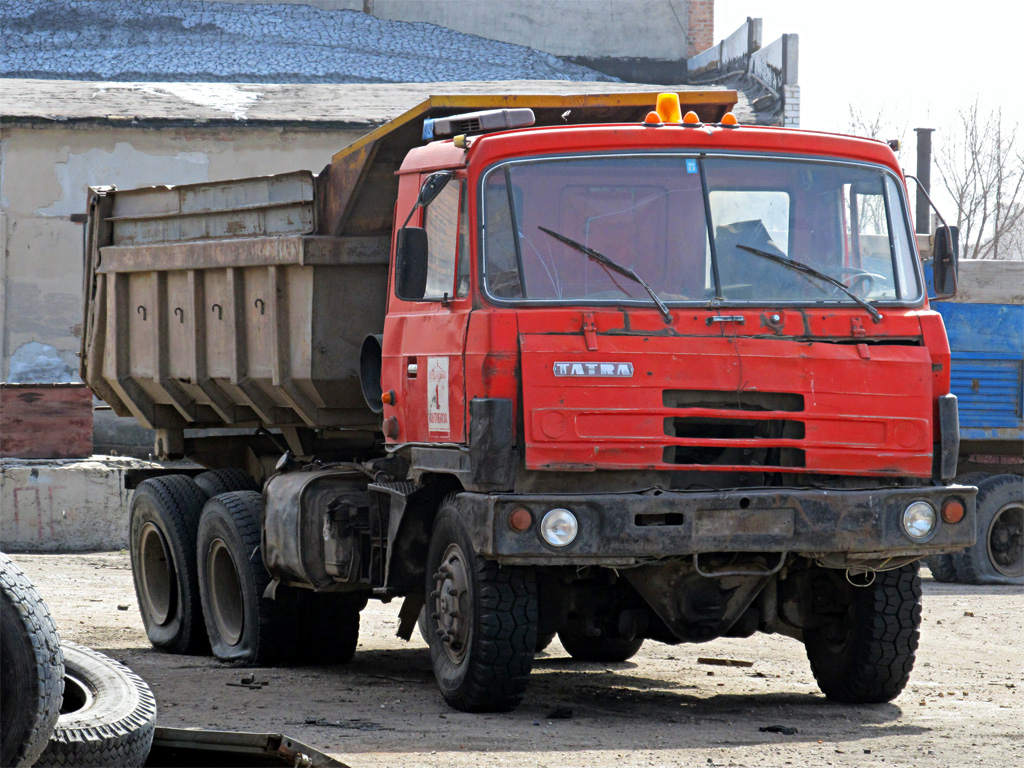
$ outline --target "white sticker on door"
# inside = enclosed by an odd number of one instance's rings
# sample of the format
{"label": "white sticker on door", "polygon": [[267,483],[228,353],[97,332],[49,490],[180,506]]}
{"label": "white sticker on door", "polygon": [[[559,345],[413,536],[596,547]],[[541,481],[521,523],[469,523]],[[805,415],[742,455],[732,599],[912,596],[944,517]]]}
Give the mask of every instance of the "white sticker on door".
{"label": "white sticker on door", "polygon": [[447,357],[428,357],[428,388],[427,393],[429,434],[450,435],[449,378],[449,361]]}

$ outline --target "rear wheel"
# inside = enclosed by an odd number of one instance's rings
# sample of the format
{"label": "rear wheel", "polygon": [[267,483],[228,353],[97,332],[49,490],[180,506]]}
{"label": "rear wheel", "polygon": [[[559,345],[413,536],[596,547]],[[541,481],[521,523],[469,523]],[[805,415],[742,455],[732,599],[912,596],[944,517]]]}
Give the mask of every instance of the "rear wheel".
{"label": "rear wheel", "polygon": [[196,562],[196,536],[200,516],[206,497],[192,479],[184,475],[169,475],[143,481],[133,493],[130,518],[130,546],[133,578],[141,615],[149,640],[155,648],[172,653],[189,654],[205,654],[209,647],[203,620],[199,595]]}
{"label": "rear wheel", "polygon": [[261,491],[260,487],[252,477],[246,471],[236,468],[229,468],[206,471],[193,478],[195,482],[208,498],[227,492],[244,491]]}
{"label": "rear wheel", "polygon": [[260,527],[261,495],[250,490],[220,494],[206,502],[199,525],[198,544],[199,590],[206,627],[214,655],[224,661],[243,661],[258,665],[272,664],[280,656],[282,627],[277,603],[263,595],[271,579],[262,561]]}
{"label": "rear wheel", "polygon": [[538,608],[536,581],[532,572],[517,567],[501,567],[474,552],[471,538],[454,500],[450,498],[443,505],[436,520],[428,551],[426,626],[435,678],[443,696],[453,708],[471,712],[500,712],[513,710],[523,698],[536,647]]}
{"label": "rear wheel", "polygon": [[55,624],[46,605],[28,578],[7,555],[0,553],[0,708],[0,766],[32,766],[46,745],[60,713],[64,673],[64,659]]}
{"label": "rear wheel", "polygon": [[557,631],[559,640],[567,652],[575,659],[581,661],[610,663],[626,661],[637,653],[643,644],[643,638],[632,639],[614,638],[603,636],[593,637],[585,634],[576,623],[570,622]]}
{"label": "rear wheel", "polygon": [[1024,584],[1024,479],[1013,475],[998,475],[980,481],[977,499],[977,544],[952,557],[958,577],[965,583],[1019,585]]}
{"label": "rear wheel", "polygon": [[850,585],[843,572],[823,570],[811,584],[815,607],[818,611],[818,626],[804,630],[804,641],[811,668],[821,690],[831,700],[847,703],[879,703],[891,701],[902,691],[907,682],[914,663],[918,643],[921,614],[921,586],[917,564],[913,563],[894,570],[876,572],[870,585],[859,587]]}
{"label": "rear wheel", "polygon": [[277,587],[278,612],[291,611],[287,616],[294,617],[294,626],[299,629],[297,644],[289,655],[289,660],[306,664],[344,664],[352,659],[358,643],[361,611],[367,603],[367,593],[315,593],[308,590]]}

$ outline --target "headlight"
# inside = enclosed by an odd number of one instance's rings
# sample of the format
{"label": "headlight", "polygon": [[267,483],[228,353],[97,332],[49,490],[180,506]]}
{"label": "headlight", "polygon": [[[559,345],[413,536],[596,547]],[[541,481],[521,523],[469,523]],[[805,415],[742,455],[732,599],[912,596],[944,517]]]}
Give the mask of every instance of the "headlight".
{"label": "headlight", "polygon": [[915,501],[908,506],[903,514],[902,524],[905,532],[911,539],[920,540],[927,538],[935,531],[937,520],[936,511],[929,503],[922,501]]}
{"label": "headlight", "polygon": [[556,508],[547,512],[542,519],[540,528],[542,536],[547,543],[556,547],[565,547],[575,539],[578,532],[578,522],[575,516],[568,510],[560,508]]}

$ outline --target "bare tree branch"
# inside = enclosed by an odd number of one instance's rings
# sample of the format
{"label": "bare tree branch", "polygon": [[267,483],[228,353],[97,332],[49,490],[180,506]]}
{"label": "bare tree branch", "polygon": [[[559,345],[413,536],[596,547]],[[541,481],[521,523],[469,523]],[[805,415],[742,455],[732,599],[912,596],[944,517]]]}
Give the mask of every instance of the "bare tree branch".
{"label": "bare tree branch", "polygon": [[960,228],[962,250],[965,258],[982,259],[1024,259],[1024,160],[1024,156],[1018,148],[1017,125],[1005,125],[1000,108],[982,117],[977,100],[959,112],[959,127],[945,143],[935,161],[945,187],[957,206],[957,224]]}

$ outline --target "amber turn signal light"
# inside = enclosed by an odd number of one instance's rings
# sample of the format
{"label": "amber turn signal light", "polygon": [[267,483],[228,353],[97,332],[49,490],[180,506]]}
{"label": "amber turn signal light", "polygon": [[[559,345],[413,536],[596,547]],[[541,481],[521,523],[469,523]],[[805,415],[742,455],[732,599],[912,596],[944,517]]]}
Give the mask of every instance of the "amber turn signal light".
{"label": "amber turn signal light", "polygon": [[673,123],[678,124],[681,120],[681,108],[678,94],[673,92],[667,92],[658,94],[656,105],[656,111],[659,115],[663,123]]}
{"label": "amber turn signal light", "polygon": [[944,501],[941,508],[941,517],[943,521],[949,524],[955,524],[960,522],[965,516],[965,509],[964,505],[959,499],[953,498],[949,498]]}
{"label": "amber turn signal light", "polygon": [[732,112],[728,112],[721,118],[720,124],[724,126],[738,126],[738,120]]}
{"label": "amber turn signal light", "polygon": [[396,398],[394,390],[390,390],[381,394],[381,402],[385,405],[392,406],[396,403]]}
{"label": "amber turn signal light", "polygon": [[523,532],[527,530],[531,527],[533,521],[532,516],[528,510],[522,507],[519,507],[512,510],[508,518],[509,527],[514,531]]}
{"label": "amber turn signal light", "polygon": [[692,111],[688,111],[683,118],[682,121],[684,125],[700,125],[700,120],[696,112]]}

